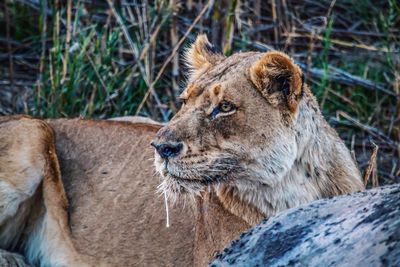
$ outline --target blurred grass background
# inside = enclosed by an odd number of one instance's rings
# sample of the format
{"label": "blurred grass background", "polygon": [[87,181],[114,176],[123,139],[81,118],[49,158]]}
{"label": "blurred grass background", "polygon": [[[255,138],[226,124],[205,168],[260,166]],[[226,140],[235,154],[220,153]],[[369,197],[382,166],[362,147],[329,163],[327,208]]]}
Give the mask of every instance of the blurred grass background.
{"label": "blurred grass background", "polygon": [[105,118],[127,115],[142,115],[166,122],[178,110],[179,104],[176,97],[185,86],[185,68],[180,54],[195,38],[198,33],[205,32],[211,41],[227,55],[237,51],[278,49],[291,55],[303,69],[308,83],[317,97],[327,119],[338,131],[354,154],[365,177],[365,181],[371,186],[400,182],[400,3],[396,0],[322,0],[318,1],[296,0],[234,0],[186,1],[170,0],[166,1],[58,0],[1,0],[0,20],[0,114],[26,113],[39,117],[74,117]]}

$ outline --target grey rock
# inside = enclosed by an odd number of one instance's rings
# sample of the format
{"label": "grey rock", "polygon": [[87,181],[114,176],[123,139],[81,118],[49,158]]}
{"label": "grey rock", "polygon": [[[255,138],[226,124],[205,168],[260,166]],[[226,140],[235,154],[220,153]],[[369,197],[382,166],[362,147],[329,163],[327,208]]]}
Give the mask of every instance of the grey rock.
{"label": "grey rock", "polygon": [[289,210],[265,221],[242,234],[240,239],[232,242],[209,266],[321,266],[325,267],[334,266],[400,266],[400,184],[397,184],[356,193],[317,201],[304,206]]}
{"label": "grey rock", "polygon": [[3,267],[29,267],[31,266],[25,263],[25,259],[22,255],[15,253],[13,253],[0,249],[0,266]]}

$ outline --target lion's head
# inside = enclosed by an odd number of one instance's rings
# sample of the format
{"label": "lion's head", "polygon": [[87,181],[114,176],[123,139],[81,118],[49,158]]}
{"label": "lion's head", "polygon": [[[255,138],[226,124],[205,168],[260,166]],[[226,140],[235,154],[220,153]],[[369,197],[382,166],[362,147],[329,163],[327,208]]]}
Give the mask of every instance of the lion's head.
{"label": "lion's head", "polygon": [[191,71],[187,87],[180,96],[183,104],[180,110],[167,125],[158,132],[157,137],[152,144],[157,149],[155,163],[157,171],[163,176],[162,188],[170,192],[198,192],[210,185],[228,184],[240,187],[256,187],[261,184],[272,186],[277,182],[289,171],[297,156],[296,132],[293,126],[297,116],[298,105],[304,91],[301,70],[288,56],[280,52],[261,53],[257,52],[238,53],[228,57],[215,53],[205,35],[200,35],[187,52],[186,58]]}

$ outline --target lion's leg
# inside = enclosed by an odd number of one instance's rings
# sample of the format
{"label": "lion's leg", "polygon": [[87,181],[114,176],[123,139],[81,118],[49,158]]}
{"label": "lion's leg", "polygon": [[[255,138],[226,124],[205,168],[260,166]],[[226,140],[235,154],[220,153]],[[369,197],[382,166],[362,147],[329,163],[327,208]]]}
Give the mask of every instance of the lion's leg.
{"label": "lion's leg", "polygon": [[[26,254],[29,259],[36,259],[40,258],[41,265],[46,266],[88,266],[84,257],[76,251],[72,242],[68,222],[68,216],[67,212],[68,204],[61,178],[60,168],[56,154],[54,142],[48,142],[48,146],[46,150],[46,167],[44,171],[43,186],[43,202],[45,209],[45,216],[35,224],[32,234],[28,240],[27,245]],[[53,140],[53,134],[51,131],[51,139]]]}
{"label": "lion's leg", "polygon": [[16,253],[13,253],[3,250],[0,249],[0,266],[15,267],[27,267],[31,266],[29,265],[25,262],[25,258],[21,255]]}
{"label": "lion's leg", "polygon": [[42,198],[44,209],[44,215],[36,220],[32,228],[32,231],[26,242],[25,249],[28,260],[35,262],[39,261],[41,266],[89,266],[86,262],[86,258],[77,252],[73,244],[68,223],[68,216],[67,212],[68,204],[61,178],[61,174],[55,148],[54,135],[53,130],[46,124],[42,122],[45,126],[44,134],[46,141],[43,148],[44,163],[42,189]]}
{"label": "lion's leg", "polygon": [[29,141],[29,133],[36,134],[32,125],[26,125],[15,120],[0,121],[0,248],[7,249],[13,249],[16,247],[30,213],[31,203],[36,192],[42,180],[42,169],[40,163],[42,159],[38,154],[35,158],[32,152],[36,151],[36,144]]}
{"label": "lion's leg", "polygon": [[0,182],[0,200],[4,200],[0,205],[4,206],[1,216],[3,222],[0,226],[0,237],[5,240],[9,240],[8,244],[0,245],[4,249],[18,247],[25,255],[28,263],[44,266],[86,266],[82,257],[75,249],[72,242],[68,225],[67,214],[67,201],[62,183],[61,177],[55,150],[53,131],[44,121],[22,118],[0,123]]}
{"label": "lion's leg", "polygon": [[[7,219],[8,219],[15,216],[18,210],[21,203],[29,197],[29,195],[25,194],[26,193],[20,191],[10,184],[4,181],[0,180],[0,225],[3,225]],[[1,172],[0,175],[1,177]]]}
{"label": "lion's leg", "polygon": [[30,197],[14,187],[8,184],[1,180],[0,185],[0,215],[1,219],[0,228],[0,248],[11,250],[16,249],[19,245],[21,236],[23,235],[24,227],[31,213],[32,206],[35,199],[35,195]]}

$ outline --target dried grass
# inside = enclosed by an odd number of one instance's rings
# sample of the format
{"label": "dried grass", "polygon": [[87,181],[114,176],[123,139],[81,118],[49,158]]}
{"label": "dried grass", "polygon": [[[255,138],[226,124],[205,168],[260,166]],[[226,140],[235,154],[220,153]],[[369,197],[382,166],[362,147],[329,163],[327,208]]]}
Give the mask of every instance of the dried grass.
{"label": "dried grass", "polygon": [[6,26],[0,30],[0,114],[27,113],[45,117],[73,117],[77,116],[102,118],[138,114],[166,121],[177,111],[179,104],[176,98],[184,86],[185,69],[180,59],[181,50],[201,32],[207,33],[212,42],[227,54],[242,50],[263,50],[278,49],[289,53],[301,66],[328,119],[355,153],[360,168],[365,171],[365,178],[369,185],[386,184],[400,182],[400,7],[396,0],[374,1],[327,0],[317,1],[299,0],[239,1],[216,0],[204,1],[88,1],[4,0],[1,5],[0,24]]}

